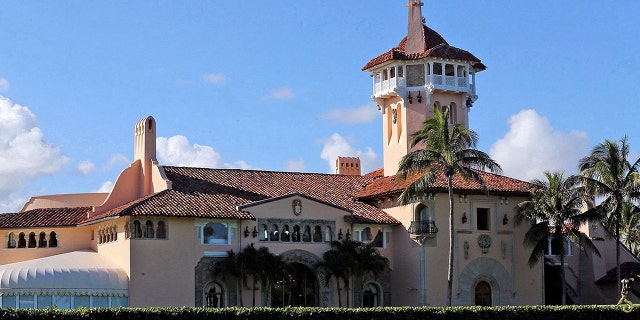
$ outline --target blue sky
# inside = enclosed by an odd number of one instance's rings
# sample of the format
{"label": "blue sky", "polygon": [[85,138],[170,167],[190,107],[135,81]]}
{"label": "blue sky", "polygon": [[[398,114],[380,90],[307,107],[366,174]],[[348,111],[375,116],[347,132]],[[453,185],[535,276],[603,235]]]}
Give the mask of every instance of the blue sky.
{"label": "blue sky", "polygon": [[[382,166],[381,118],[371,99],[371,79],[360,68],[370,59],[398,44],[407,29],[405,0],[329,1],[217,1],[17,1],[0,3],[0,212],[15,211],[32,195],[108,190],[120,171],[133,160],[133,128],[137,120],[152,114],[158,125],[158,158],[162,164],[253,169],[329,172],[336,155],[361,156],[365,171]],[[472,52],[489,67],[477,76],[478,99],[470,113],[470,127],[480,135],[480,147],[501,163],[507,175],[527,180],[538,176],[545,170],[575,171],[576,161],[603,139],[618,139],[627,134],[635,157],[640,147],[640,135],[637,131],[639,93],[636,61],[640,36],[637,19],[640,15],[640,1],[436,1],[424,0],[423,14],[428,24],[452,45]]]}

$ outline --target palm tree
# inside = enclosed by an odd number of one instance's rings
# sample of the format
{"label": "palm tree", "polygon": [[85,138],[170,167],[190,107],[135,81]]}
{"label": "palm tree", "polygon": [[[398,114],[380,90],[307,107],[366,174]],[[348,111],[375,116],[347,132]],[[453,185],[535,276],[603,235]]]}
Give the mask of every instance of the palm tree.
{"label": "palm tree", "polygon": [[620,246],[622,215],[625,205],[632,200],[638,199],[638,188],[640,184],[640,179],[638,171],[639,159],[632,164],[628,161],[629,151],[629,145],[626,137],[618,141],[606,140],[594,147],[589,155],[579,160],[579,169],[585,185],[593,196],[603,200],[596,206],[588,211],[600,215],[602,223],[608,231],[614,235],[616,242],[616,273],[617,291],[620,292],[621,287],[620,256]]}
{"label": "palm tree", "polygon": [[266,247],[260,247],[256,252],[259,263],[259,268],[257,277],[260,282],[263,289],[267,294],[271,294],[271,287],[275,284],[278,279],[281,279],[286,276],[286,271],[287,265],[282,258],[282,257],[274,254]]}
{"label": "palm tree", "polygon": [[424,194],[433,183],[439,173],[444,172],[447,181],[449,200],[449,253],[448,270],[447,305],[451,305],[454,250],[454,225],[453,214],[454,210],[453,193],[453,176],[459,174],[465,179],[470,179],[476,181],[485,186],[483,179],[478,171],[487,169],[492,172],[501,173],[501,167],[485,153],[475,149],[478,139],[477,133],[466,128],[461,124],[449,125],[449,108],[445,107],[444,113],[434,108],[434,117],[425,119],[420,129],[412,135],[410,147],[420,146],[421,148],[409,153],[402,158],[399,164],[398,177],[404,179],[415,174],[420,174],[419,178],[410,184],[402,193],[399,199],[400,204],[408,204],[413,198]]}
{"label": "palm tree", "polygon": [[580,225],[595,218],[588,214],[582,212],[583,204],[592,204],[592,198],[581,184],[580,177],[572,175],[565,179],[562,172],[544,172],[546,180],[534,180],[530,182],[532,184],[531,199],[517,204],[514,225],[519,225],[524,221],[531,221],[531,228],[525,233],[524,245],[533,248],[528,262],[531,268],[543,259],[550,241],[551,247],[551,253],[557,255],[560,260],[560,271],[562,291],[562,305],[566,305],[566,287],[564,263],[568,242],[572,243],[581,248],[588,248],[592,250],[599,256],[599,252],[587,235],[577,229]]}
{"label": "palm tree", "polygon": [[366,275],[373,275],[375,279],[381,273],[389,268],[389,259],[381,255],[378,250],[369,245],[359,242],[354,256],[355,264],[354,274],[360,281],[360,287],[361,293],[360,306],[362,307],[363,303],[365,278]]}
{"label": "palm tree", "polygon": [[640,208],[631,201],[626,200],[621,213],[621,225],[620,236],[622,241],[629,250],[637,257],[639,256],[640,252]]}
{"label": "palm tree", "polygon": [[252,280],[252,306],[255,307],[255,297],[256,287],[261,275],[261,263],[258,252],[253,243],[249,244],[240,253],[238,257],[239,267],[242,273],[242,280],[245,287],[248,287],[247,281],[250,276]]}
{"label": "palm tree", "polygon": [[[342,307],[341,296],[341,291],[340,280],[342,280],[345,288],[348,287],[349,278],[351,273],[349,260],[352,257],[348,257],[338,250],[334,248],[334,245],[332,241],[332,249],[323,253],[322,261],[318,263],[317,267],[325,269],[327,276],[325,279],[325,285],[329,284],[332,277],[336,277],[336,282],[338,294],[339,307]],[[339,241],[333,241],[337,243]]]}
{"label": "palm tree", "polygon": [[240,267],[239,261],[238,259],[239,255],[233,252],[233,250],[229,250],[226,257],[222,260],[217,262],[213,265],[213,270],[212,272],[214,277],[221,275],[224,281],[227,275],[230,276],[236,280],[236,285],[237,289],[236,293],[240,306],[243,306],[241,287],[240,281],[243,277],[243,271]]}

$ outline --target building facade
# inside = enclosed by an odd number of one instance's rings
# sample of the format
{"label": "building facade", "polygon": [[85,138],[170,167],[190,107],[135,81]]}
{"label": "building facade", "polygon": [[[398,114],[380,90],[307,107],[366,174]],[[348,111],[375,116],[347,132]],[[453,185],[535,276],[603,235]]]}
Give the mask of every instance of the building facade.
{"label": "building facade", "polygon": [[[469,111],[476,99],[475,74],[487,68],[469,52],[449,45],[444,38],[424,24],[419,0],[408,2],[408,35],[396,47],[370,60],[362,69],[372,75],[373,97],[381,112],[384,167],[362,175],[358,158],[339,157],[336,161],[336,174],[327,174],[163,166],[156,161],[156,122],[152,116],[140,120],[134,127],[134,162],[122,171],[110,193],[65,194],[32,197],[19,212],[0,214],[0,295],[2,307],[36,308],[184,306],[262,306],[338,306],[339,300],[350,306],[403,306],[444,305],[446,301],[449,240],[449,201],[444,174],[437,178],[430,192],[406,205],[398,205],[398,196],[411,180],[397,180],[398,161],[410,151],[410,136],[435,109],[452,108],[450,122],[468,125]],[[546,303],[545,282],[556,263],[551,251],[546,262],[530,268],[527,262],[531,250],[522,245],[528,225],[513,225],[514,206],[529,198],[529,183],[480,171],[487,188],[457,176],[454,181],[454,246],[453,305],[529,305]],[[598,258],[574,248],[567,260],[568,294],[574,303],[613,303],[619,298],[607,274],[615,265],[615,243],[599,225],[586,225],[582,228],[596,241],[602,255]],[[390,260],[389,269],[379,276],[353,280],[342,291],[319,264],[333,240],[353,239],[369,244]],[[268,287],[254,286],[211,272],[231,251],[239,252],[249,245],[268,248],[293,267],[279,290]],[[624,251],[623,262],[637,263],[634,257]]]}

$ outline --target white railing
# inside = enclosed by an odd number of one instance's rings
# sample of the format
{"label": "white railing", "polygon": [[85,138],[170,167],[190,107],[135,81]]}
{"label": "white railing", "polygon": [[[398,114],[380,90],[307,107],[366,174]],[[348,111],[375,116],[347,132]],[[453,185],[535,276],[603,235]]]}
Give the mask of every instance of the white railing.
{"label": "white railing", "polygon": [[[431,75],[427,76],[425,85],[432,85],[435,90],[441,90],[467,92],[472,92],[468,78],[464,77],[460,77],[437,75]],[[390,94],[394,92],[396,88],[404,88],[406,84],[404,77],[395,77],[390,79],[374,83],[373,87],[374,95],[379,95]]]}

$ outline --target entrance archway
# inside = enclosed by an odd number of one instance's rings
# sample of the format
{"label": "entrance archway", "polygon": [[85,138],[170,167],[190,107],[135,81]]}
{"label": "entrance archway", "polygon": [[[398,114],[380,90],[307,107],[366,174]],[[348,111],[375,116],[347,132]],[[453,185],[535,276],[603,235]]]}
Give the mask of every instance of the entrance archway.
{"label": "entrance archway", "polygon": [[315,275],[315,272],[303,264],[299,263],[291,263],[285,275],[282,279],[278,281],[272,286],[271,299],[271,307],[278,307],[293,306],[310,307],[318,306],[318,280]]}
{"label": "entrance archway", "polygon": [[490,306],[492,305],[491,296],[491,287],[489,283],[485,281],[481,281],[476,284],[475,289],[475,305],[480,306]]}

